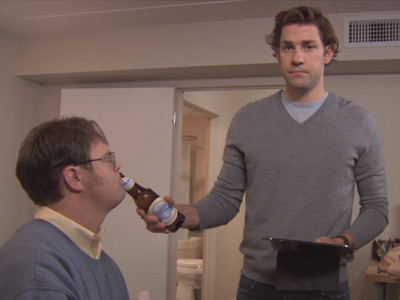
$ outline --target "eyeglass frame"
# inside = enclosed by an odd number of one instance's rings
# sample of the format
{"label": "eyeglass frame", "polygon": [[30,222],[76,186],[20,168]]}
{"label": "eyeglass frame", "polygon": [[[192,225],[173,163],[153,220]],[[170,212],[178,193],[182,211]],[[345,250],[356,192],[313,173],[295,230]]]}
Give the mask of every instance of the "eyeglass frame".
{"label": "eyeglass frame", "polygon": [[75,164],[73,165],[76,166],[88,164],[95,161],[101,161],[109,159],[111,159],[111,161],[114,167],[116,165],[115,152],[111,151],[107,156],[99,158],[93,159],[91,159],[87,161]]}

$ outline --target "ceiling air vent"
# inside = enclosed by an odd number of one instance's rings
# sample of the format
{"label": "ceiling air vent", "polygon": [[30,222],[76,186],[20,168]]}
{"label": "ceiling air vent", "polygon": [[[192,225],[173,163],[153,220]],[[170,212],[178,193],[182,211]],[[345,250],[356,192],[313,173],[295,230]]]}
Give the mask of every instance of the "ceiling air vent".
{"label": "ceiling air vent", "polygon": [[400,46],[400,15],[387,15],[385,16],[368,16],[346,17],[345,20],[345,47],[365,47],[388,46]]}

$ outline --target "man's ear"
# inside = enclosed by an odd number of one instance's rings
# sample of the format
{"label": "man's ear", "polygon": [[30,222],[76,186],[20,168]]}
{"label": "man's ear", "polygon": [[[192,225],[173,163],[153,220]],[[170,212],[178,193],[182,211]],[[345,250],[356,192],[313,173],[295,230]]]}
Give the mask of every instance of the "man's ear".
{"label": "man's ear", "polygon": [[333,58],[334,54],[334,51],[332,46],[331,45],[327,45],[329,46],[326,46],[324,56],[324,64],[325,66],[329,64]]}
{"label": "man's ear", "polygon": [[83,189],[82,182],[82,176],[80,168],[76,166],[67,166],[63,171],[63,178],[65,183],[68,188],[72,190],[77,192],[82,190]]}

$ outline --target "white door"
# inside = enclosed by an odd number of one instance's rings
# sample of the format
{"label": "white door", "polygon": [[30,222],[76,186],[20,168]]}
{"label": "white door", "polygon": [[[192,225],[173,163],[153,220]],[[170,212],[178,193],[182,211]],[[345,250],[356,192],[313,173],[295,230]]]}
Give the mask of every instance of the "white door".
{"label": "white door", "polygon": [[[177,102],[174,88],[102,88],[100,89],[62,89],[60,116],[81,116],[95,120],[105,132],[111,148],[116,154],[117,161],[121,164],[121,171],[142,185],[151,188],[161,195],[174,195],[172,181],[172,163],[175,153],[173,140],[177,138],[180,126],[173,126],[172,117]],[[150,292],[150,298],[156,300],[173,299],[175,279],[174,265],[173,260],[175,256],[171,253],[171,245],[172,235],[156,234],[147,231],[143,222],[136,213],[136,207],[131,197],[127,196],[124,201],[108,215],[103,225],[106,231],[104,249],[118,264],[126,280],[131,299],[136,299],[138,293],[145,290]]]}

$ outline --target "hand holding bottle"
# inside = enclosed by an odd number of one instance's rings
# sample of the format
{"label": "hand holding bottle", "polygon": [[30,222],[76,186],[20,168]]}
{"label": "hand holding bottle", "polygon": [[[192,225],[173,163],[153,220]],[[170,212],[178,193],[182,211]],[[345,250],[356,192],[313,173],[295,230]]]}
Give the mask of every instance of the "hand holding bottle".
{"label": "hand holding bottle", "polygon": [[[142,219],[146,224],[146,228],[151,232],[158,233],[169,233],[170,231],[166,228],[166,224],[162,222],[160,222],[157,216],[146,214],[146,213],[143,209],[137,208],[137,213]],[[163,196],[164,200],[174,206],[172,197],[168,196]]]}
{"label": "hand holding bottle", "polygon": [[120,173],[122,179],[122,183],[127,193],[134,199],[138,213],[146,223],[148,230],[155,232],[165,232],[165,233],[177,231],[182,225],[186,217],[174,207],[172,201],[172,197],[167,200],[160,196],[151,189],[143,187],[128,177]]}

